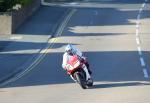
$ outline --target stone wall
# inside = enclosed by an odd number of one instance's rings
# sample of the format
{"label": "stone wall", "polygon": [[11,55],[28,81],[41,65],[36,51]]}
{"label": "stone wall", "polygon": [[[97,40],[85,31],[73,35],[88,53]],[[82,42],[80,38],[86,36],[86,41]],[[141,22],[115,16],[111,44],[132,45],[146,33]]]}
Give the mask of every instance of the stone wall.
{"label": "stone wall", "polygon": [[39,8],[41,4],[41,0],[34,0],[31,4],[26,7],[23,8],[18,11],[13,11],[12,16],[12,33],[16,33],[15,32],[20,25],[29,17]]}
{"label": "stone wall", "polygon": [[11,13],[0,13],[0,34],[11,34],[11,32],[12,30],[11,31],[12,27],[11,29],[12,23],[12,18]]}
{"label": "stone wall", "polygon": [[11,13],[2,13],[0,16],[0,34],[10,34],[15,33],[15,32],[28,18],[39,8],[41,4],[41,0],[33,0],[33,2],[27,6],[22,8],[18,10],[16,10]]}

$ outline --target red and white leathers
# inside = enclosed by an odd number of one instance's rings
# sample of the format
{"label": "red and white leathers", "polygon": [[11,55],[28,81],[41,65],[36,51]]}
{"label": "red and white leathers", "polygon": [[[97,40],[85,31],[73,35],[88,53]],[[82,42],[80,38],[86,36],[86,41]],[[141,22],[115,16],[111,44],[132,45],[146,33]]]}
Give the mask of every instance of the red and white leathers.
{"label": "red and white leathers", "polygon": [[[70,59],[72,56],[72,55],[71,55],[66,52],[63,54],[63,58],[62,67],[66,70],[67,63]],[[83,56],[81,51],[80,51],[72,45],[69,46],[71,46],[73,55],[76,55],[80,56],[82,58],[86,58],[84,57]],[[87,68],[84,68],[84,70],[86,74],[87,78],[89,78],[90,80],[91,77],[89,73]],[[74,80],[72,76],[70,77]]]}

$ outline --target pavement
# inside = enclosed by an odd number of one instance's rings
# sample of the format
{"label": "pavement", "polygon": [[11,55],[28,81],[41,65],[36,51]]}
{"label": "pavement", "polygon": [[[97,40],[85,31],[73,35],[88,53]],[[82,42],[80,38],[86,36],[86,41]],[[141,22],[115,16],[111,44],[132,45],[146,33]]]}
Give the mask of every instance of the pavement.
{"label": "pavement", "polygon": [[[150,3],[146,0],[126,0],[92,0],[88,0],[88,2],[79,4],[76,8],[74,6],[72,12],[68,18],[65,23],[66,25],[65,27],[60,29],[60,36],[52,39],[52,45],[46,49],[45,56],[41,60],[36,62],[32,68],[32,69],[12,78],[8,83],[0,89],[0,102],[5,103],[62,103],[101,103],[150,103],[149,92],[150,94],[150,46],[149,48],[150,40],[150,31],[149,27],[150,23]],[[64,52],[65,45],[71,43],[84,52],[88,59],[93,72],[94,86],[91,88],[84,90],[77,84],[73,82],[70,78],[61,67],[62,60],[62,56]],[[57,6],[67,8],[63,5]],[[80,6],[81,8],[77,8]]]}
{"label": "pavement", "polygon": [[10,35],[0,35],[0,67],[1,65],[0,72],[0,83],[1,83],[8,79],[13,77],[15,74],[20,72],[25,69],[26,69],[27,65],[29,66],[37,57],[42,49],[44,49],[48,44],[48,40],[52,38],[51,37],[55,36],[55,33],[59,27],[59,26],[65,17],[65,16],[68,11],[68,9],[66,8],[59,8],[53,7],[41,6],[41,8],[37,11],[17,30],[16,34]]}

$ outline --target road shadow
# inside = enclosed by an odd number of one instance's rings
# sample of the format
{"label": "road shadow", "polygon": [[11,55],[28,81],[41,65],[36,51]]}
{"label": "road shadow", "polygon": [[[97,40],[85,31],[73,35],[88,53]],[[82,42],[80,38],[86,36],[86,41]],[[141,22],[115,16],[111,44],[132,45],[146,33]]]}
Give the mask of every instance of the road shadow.
{"label": "road shadow", "polygon": [[[110,51],[108,52],[86,52],[84,53],[88,58],[90,65],[91,70],[92,68],[93,74],[93,78],[96,83],[93,87],[93,89],[104,88],[124,87],[131,86],[136,86],[149,85],[149,78],[147,79],[144,78],[141,66],[140,67],[139,59],[137,55],[137,51],[132,52],[130,51]],[[52,52],[47,54],[46,53],[46,57],[40,61],[40,63],[35,66],[33,67],[35,68],[28,68],[29,70],[24,69],[24,70],[29,71],[31,71],[24,74],[19,74],[23,72],[22,70],[21,72],[13,76],[10,80],[14,77],[19,77],[19,75],[24,75],[24,76],[16,81],[10,83],[1,88],[21,87],[32,86],[51,85],[64,84],[68,85],[66,84],[74,83],[72,79],[68,76],[61,66],[62,62],[62,57],[63,53],[61,52],[57,53]],[[150,52],[143,52],[144,56],[145,54],[146,59],[150,57],[149,56]],[[150,66],[150,63],[146,60],[148,68]],[[150,70],[148,69],[148,73],[150,73]],[[111,83],[105,83],[103,82],[108,82],[107,81]]]}
{"label": "road shadow", "polygon": [[65,15],[67,15],[64,13],[66,13],[68,9],[66,8],[57,7],[45,6],[41,6],[39,10],[37,11],[22,24],[15,33],[16,34],[33,35],[54,35],[55,32],[59,25],[62,21],[63,20]]}
{"label": "road shadow", "polygon": [[149,87],[150,83],[149,81],[149,83],[135,82],[130,82],[128,83],[111,83],[101,84],[97,84],[93,85],[90,89],[94,89],[107,88],[111,88],[120,87],[124,87],[137,86],[141,86],[148,85]]}
{"label": "road shadow", "polygon": [[[138,51],[113,51],[109,50],[111,51],[89,51],[85,52],[86,57],[87,56],[89,60],[90,66],[93,72],[93,78],[95,82],[103,82],[105,81],[112,82],[112,84],[96,84],[93,88],[97,89],[100,88],[122,87],[131,86],[141,86],[143,81],[149,81],[149,78],[148,80],[144,78],[142,69],[140,64],[138,55]],[[83,35],[81,35],[85,33],[80,33],[72,31],[76,26],[101,26],[99,27],[108,26],[123,26],[121,25],[135,26],[135,22],[130,22],[130,20],[136,20],[138,12],[138,10],[124,11],[112,8],[106,8],[108,9],[103,8],[102,10],[100,9],[94,9],[94,10],[98,10],[98,14],[97,18],[103,18],[101,19],[96,19],[95,23],[90,25],[89,21],[94,18],[92,16],[97,14],[90,9],[77,11],[77,13],[72,17],[70,22],[68,24],[63,33],[63,36],[78,35],[78,33],[80,37],[95,35],[93,36],[98,36],[103,35],[101,36],[116,35],[121,35],[126,34],[125,32],[121,33],[121,32],[116,33],[110,32],[99,32],[97,33],[87,32]],[[43,85],[64,84],[73,83],[69,76],[67,76],[65,72],[62,68],[61,66],[62,62],[62,58],[63,52],[59,52],[59,49],[58,51],[47,53],[45,57],[40,57],[40,60],[39,60],[37,65],[31,66],[31,68],[28,68],[30,72],[26,72],[26,74],[21,74],[24,75],[24,76],[16,81],[12,82],[5,86],[5,87],[9,88],[14,87],[37,86]],[[20,47],[24,47],[25,48],[18,49],[18,47],[12,51],[23,50],[38,49],[46,45],[45,43],[21,42],[23,43],[13,42]],[[23,29],[23,33],[28,34],[41,34],[39,28],[42,26],[40,25],[35,29],[33,29],[33,28],[26,32]],[[147,63],[147,67],[150,67],[150,64],[148,59],[150,56],[150,51],[143,51],[143,53]],[[55,43],[53,48],[52,49],[60,48],[67,44],[68,43]],[[11,78],[20,76],[21,75],[17,73]],[[6,54],[1,54],[4,55],[12,55],[12,53],[4,53]],[[30,54],[21,54],[24,55],[32,56],[34,53]],[[149,18],[149,15],[144,15],[146,16],[142,18]],[[45,21],[41,21],[41,23],[46,22],[47,20]],[[43,11],[43,12],[47,15],[47,12]],[[148,68],[148,72],[150,75],[150,71]],[[122,83],[115,83],[117,82],[124,82]],[[96,47],[98,46],[96,45],[92,45]],[[26,26],[25,28],[30,28]],[[138,82],[133,82],[135,81],[140,81]],[[150,85],[148,84],[144,83],[146,84],[144,85]],[[77,45],[81,45],[79,44],[74,44]],[[126,82],[130,82],[131,83],[126,83]],[[84,18],[84,21],[83,19],[79,18]],[[35,53],[35,55],[39,55],[37,54]],[[15,58],[14,60],[11,61],[15,61]],[[111,15],[114,14],[114,16]],[[39,29],[39,31],[35,31],[38,30]],[[72,27],[71,29],[69,28]],[[26,46],[23,45],[28,45]],[[11,48],[10,51],[12,50]],[[19,71],[22,72],[24,71]]]}
{"label": "road shadow", "polygon": [[[13,41],[9,40],[11,41],[0,41],[0,52],[8,52],[11,54],[11,52],[16,52],[14,51],[19,52],[20,52],[24,53],[21,51],[30,50],[32,51],[41,50],[48,47],[49,45],[51,48],[51,49],[55,49],[63,47],[67,45],[69,43],[55,43],[55,46],[50,46],[51,44],[52,43],[42,42],[34,42],[24,41],[26,42],[22,41]],[[72,44],[75,45],[79,45],[77,44]],[[0,54],[1,56],[1,53]]]}
{"label": "road shadow", "polygon": [[[64,36],[99,36],[116,35],[120,35],[133,34],[133,32],[127,32],[129,28],[126,28],[130,26],[130,28],[135,28],[137,17],[139,10],[130,10],[126,9],[124,10],[120,10],[116,8],[107,8],[95,9],[91,8],[93,9],[79,9],[73,16],[67,25],[62,34]],[[150,17],[150,10],[144,10],[141,15],[141,20],[144,19],[149,19]],[[123,29],[117,29],[121,27]],[[84,20],[82,19],[80,18],[84,18]]]}

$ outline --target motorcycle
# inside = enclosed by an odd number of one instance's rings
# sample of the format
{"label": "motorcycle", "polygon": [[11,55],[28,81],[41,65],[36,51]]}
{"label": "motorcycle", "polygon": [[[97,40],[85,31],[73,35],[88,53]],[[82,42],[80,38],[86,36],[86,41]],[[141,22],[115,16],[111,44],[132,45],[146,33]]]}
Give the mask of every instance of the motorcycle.
{"label": "motorcycle", "polygon": [[86,69],[87,71],[87,68],[85,64],[86,61],[85,60],[83,61],[84,60],[80,57],[76,55],[73,55],[68,62],[66,68],[68,74],[73,77],[74,80],[84,89],[86,89],[92,86],[93,86],[93,82],[92,78],[89,79],[85,71]]}

